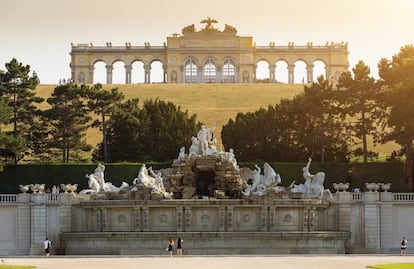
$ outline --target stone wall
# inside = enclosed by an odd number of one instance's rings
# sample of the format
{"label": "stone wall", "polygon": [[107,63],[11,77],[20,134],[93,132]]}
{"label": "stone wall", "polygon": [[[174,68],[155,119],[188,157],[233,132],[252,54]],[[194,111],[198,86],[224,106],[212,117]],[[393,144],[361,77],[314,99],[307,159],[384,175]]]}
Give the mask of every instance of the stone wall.
{"label": "stone wall", "polygon": [[414,193],[366,192],[362,193],[336,192],[333,201],[306,199],[260,199],[254,200],[232,199],[167,200],[155,201],[115,201],[101,200],[91,201],[89,195],[69,194],[34,194],[0,195],[0,255],[42,255],[42,243],[47,235],[53,243],[52,254],[109,254],[162,255],[169,237],[176,238],[180,236],[185,238],[185,250],[187,254],[201,255],[206,254],[277,254],[302,253],[399,253],[399,241],[404,235],[409,242],[414,239],[414,232],[411,227],[414,220]]}

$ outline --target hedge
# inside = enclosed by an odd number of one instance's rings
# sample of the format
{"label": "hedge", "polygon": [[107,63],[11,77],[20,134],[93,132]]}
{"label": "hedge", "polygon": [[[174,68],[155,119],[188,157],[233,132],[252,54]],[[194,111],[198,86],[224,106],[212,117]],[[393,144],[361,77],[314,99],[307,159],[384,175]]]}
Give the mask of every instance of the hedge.
{"label": "hedge", "polygon": [[[52,185],[68,184],[66,183],[78,184],[78,191],[87,188],[88,179],[84,175],[93,173],[98,164],[26,164],[22,165],[8,165],[4,167],[4,171],[0,175],[0,193],[6,194],[15,193],[20,193],[19,185],[38,183],[45,183],[47,188],[51,189]],[[324,187],[333,190],[332,183],[345,182],[350,183],[350,189],[359,188],[364,191],[365,182],[387,183],[391,183],[391,191],[396,192],[406,192],[410,191],[412,186],[407,186],[406,177],[403,171],[404,164],[399,162],[382,162],[380,163],[312,163],[310,169],[311,173],[322,171],[326,173],[326,177]],[[105,175],[105,180],[119,186],[124,181],[130,184],[137,175],[142,163],[134,163],[132,164],[106,164]],[[270,163],[276,172],[281,175],[282,181],[282,185],[287,186],[295,180],[295,184],[303,183],[302,168],[307,163]],[[170,163],[146,163],[147,167],[151,166],[155,169],[172,167]],[[240,167],[245,167],[254,168],[255,163],[239,163]],[[258,163],[260,167],[264,163]]]}

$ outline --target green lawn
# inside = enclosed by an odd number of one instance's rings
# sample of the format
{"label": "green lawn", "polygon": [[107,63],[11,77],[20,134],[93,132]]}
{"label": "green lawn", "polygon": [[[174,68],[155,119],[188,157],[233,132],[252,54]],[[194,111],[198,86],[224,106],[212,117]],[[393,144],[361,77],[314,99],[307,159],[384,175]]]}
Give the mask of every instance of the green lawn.
{"label": "green lawn", "polygon": [[379,264],[367,266],[367,268],[382,269],[414,269],[414,263],[397,263],[395,264]]}
{"label": "green lawn", "polygon": [[0,265],[0,269],[25,269],[36,268],[36,266],[30,266],[14,265]]}

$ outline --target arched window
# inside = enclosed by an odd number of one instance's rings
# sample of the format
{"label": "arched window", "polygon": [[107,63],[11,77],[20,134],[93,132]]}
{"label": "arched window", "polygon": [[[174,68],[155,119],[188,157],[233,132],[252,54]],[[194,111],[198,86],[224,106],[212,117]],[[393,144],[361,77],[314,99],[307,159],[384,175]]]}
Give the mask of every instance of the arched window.
{"label": "arched window", "polygon": [[215,83],[216,81],[216,67],[214,61],[210,59],[209,59],[205,62],[204,69],[204,73],[203,71],[204,78],[204,82],[207,83]]}
{"label": "arched window", "polygon": [[226,83],[234,83],[235,81],[235,66],[233,61],[229,59],[227,59],[224,61],[223,68],[223,82]]}
{"label": "arched window", "polygon": [[197,81],[197,66],[195,61],[193,60],[195,59],[190,59],[185,62],[185,83],[196,83]]}

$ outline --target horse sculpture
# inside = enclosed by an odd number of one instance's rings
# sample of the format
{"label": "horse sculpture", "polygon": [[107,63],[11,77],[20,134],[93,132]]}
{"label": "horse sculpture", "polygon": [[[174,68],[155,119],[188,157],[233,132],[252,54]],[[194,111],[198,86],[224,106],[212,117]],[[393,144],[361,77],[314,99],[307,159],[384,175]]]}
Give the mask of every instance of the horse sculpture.
{"label": "horse sculpture", "polygon": [[251,194],[256,195],[263,196],[268,188],[272,188],[281,183],[281,178],[268,163],[264,163],[263,168],[264,175],[261,175],[261,170],[259,166],[255,165],[256,170],[251,171],[250,175],[246,175],[249,179],[253,179],[253,183],[246,189],[241,193],[246,196],[250,196]]}

